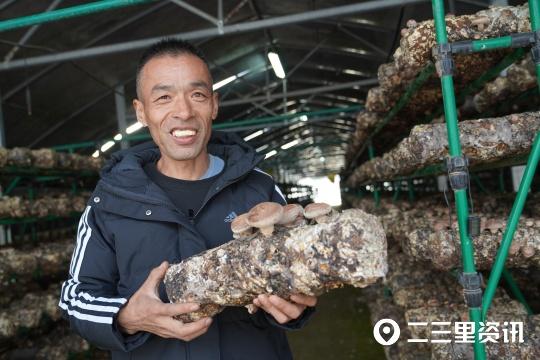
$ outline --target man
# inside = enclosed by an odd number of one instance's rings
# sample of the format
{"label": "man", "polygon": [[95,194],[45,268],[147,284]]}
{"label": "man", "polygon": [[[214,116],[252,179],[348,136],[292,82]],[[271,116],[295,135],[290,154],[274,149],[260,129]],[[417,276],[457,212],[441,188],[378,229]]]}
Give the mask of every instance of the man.
{"label": "man", "polygon": [[186,42],[166,39],[154,45],[143,54],[137,72],[137,99],[133,102],[139,122],[148,127],[153,141],[114,154],[102,172],[100,180],[80,220],[76,246],[71,262],[69,279],[63,284],[59,305],[75,331],[98,347],[111,350],[114,359],[287,359],[291,357],[284,330],[301,328],[312,311],[317,298],[300,295],[285,299],[274,296],[261,295],[253,301],[260,310],[250,315],[245,308],[227,308],[212,319],[208,318],[184,324],[172,316],[196,310],[197,304],[172,304],[168,302],[162,281],[169,263],[174,263],[232,239],[230,220],[262,201],[286,202],[270,176],[255,167],[263,158],[236,135],[211,131],[211,126],[218,113],[218,99],[212,88],[212,80],[207,64],[198,50]]}

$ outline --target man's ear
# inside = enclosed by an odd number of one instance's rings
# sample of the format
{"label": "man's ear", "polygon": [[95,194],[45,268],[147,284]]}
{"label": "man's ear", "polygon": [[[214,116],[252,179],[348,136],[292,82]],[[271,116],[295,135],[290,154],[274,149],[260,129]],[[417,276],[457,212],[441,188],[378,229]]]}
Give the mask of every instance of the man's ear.
{"label": "man's ear", "polygon": [[144,104],[139,100],[134,98],[133,102],[133,106],[136,113],[136,117],[138,122],[140,122],[143,126],[147,126],[147,124],[144,111]]}
{"label": "man's ear", "polygon": [[212,120],[214,120],[217,118],[219,105],[219,93],[214,91],[212,95],[213,97],[213,103],[212,116]]}

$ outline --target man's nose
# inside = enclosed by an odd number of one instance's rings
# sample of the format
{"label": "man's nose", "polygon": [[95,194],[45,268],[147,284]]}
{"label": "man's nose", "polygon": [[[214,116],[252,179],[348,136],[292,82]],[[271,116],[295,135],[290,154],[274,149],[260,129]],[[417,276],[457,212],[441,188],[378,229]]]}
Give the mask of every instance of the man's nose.
{"label": "man's nose", "polygon": [[180,96],[178,97],[177,97],[174,103],[174,108],[173,117],[174,117],[181,120],[187,120],[191,118],[193,114],[193,110],[192,105],[189,100],[185,97],[184,96]]}

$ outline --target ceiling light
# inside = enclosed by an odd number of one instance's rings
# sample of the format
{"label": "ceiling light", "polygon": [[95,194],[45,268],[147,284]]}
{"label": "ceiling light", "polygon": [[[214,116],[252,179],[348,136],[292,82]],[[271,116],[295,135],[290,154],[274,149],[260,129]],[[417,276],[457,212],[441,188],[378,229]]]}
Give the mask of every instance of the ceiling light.
{"label": "ceiling light", "polygon": [[285,73],[280,60],[279,55],[275,52],[269,52],[268,55],[269,60],[271,64],[275,74],[278,78],[283,79],[285,78]]}
{"label": "ceiling light", "polygon": [[92,155],[92,157],[96,158],[99,157],[100,153],[99,149],[98,151],[97,149]]}
{"label": "ceiling light", "polygon": [[270,146],[267,144],[265,144],[261,146],[256,149],[256,152],[260,152],[260,151],[264,150]]}
{"label": "ceiling light", "polygon": [[255,132],[245,137],[244,136],[244,141],[248,141],[257,137],[263,134],[264,132],[263,130],[259,130]]}
{"label": "ceiling light", "polygon": [[239,78],[244,76],[248,74],[248,72],[249,74],[251,70],[249,69],[242,71],[239,73],[235,75]]}
{"label": "ceiling light", "polygon": [[237,75],[233,75],[229,77],[216,83],[213,85],[213,89],[214,91],[236,80],[237,79]]}
{"label": "ceiling light", "polygon": [[142,123],[138,122],[135,122],[135,123],[131,125],[126,128],[126,132],[127,134],[131,134],[131,133],[135,132],[143,127]]}
{"label": "ceiling light", "polygon": [[105,152],[115,145],[115,142],[111,140],[102,145],[100,149],[102,151],[100,152]]}
{"label": "ceiling light", "polygon": [[275,150],[273,150],[269,152],[265,155],[265,159],[267,159],[277,154],[277,151]]}
{"label": "ceiling light", "polygon": [[116,141],[120,141],[122,138],[122,134],[116,134],[113,139]]}
{"label": "ceiling light", "polygon": [[281,149],[285,150],[294,146],[298,144],[299,142],[299,140],[297,139],[294,140],[281,146]]}

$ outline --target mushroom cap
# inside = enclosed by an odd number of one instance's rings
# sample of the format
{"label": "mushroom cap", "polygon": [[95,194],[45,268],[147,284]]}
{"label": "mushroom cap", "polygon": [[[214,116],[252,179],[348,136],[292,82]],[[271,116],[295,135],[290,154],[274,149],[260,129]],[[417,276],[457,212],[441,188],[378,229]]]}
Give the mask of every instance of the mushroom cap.
{"label": "mushroom cap", "polygon": [[247,223],[251,226],[258,227],[258,228],[270,226],[277,223],[280,220],[283,213],[283,208],[280,204],[272,202],[262,202],[257,205],[250,210],[247,214]]}
{"label": "mushroom cap", "polygon": [[297,204],[288,204],[284,206],[283,207],[283,213],[281,218],[278,222],[278,224],[287,224],[293,222],[299,215],[303,214],[303,209],[301,205]]}
{"label": "mushroom cap", "polygon": [[323,203],[312,203],[307,205],[304,209],[304,216],[309,219],[311,219],[329,214],[331,212],[332,208],[329,204]]}
{"label": "mushroom cap", "polygon": [[231,229],[233,233],[241,233],[251,228],[247,221],[248,214],[244,213],[236,217],[231,223]]}

